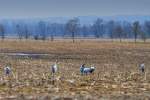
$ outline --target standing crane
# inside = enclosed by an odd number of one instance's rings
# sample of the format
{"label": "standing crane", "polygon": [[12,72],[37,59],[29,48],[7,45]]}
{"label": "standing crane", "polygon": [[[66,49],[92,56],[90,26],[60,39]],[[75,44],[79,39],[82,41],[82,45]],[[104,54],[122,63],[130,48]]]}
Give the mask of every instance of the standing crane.
{"label": "standing crane", "polygon": [[11,68],[9,63],[7,66],[6,64],[6,68],[5,66],[4,71],[5,75],[10,75],[11,73]]}
{"label": "standing crane", "polygon": [[52,79],[52,84],[54,84],[55,78],[55,73],[58,72],[58,67],[57,63],[58,63],[56,59],[55,65],[54,63],[51,67]]}

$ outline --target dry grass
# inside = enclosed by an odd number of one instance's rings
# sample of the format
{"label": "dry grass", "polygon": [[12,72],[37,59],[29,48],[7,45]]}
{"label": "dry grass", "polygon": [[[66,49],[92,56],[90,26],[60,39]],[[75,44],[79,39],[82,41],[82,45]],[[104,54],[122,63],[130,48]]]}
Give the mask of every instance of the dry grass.
{"label": "dry grass", "polygon": [[[44,41],[26,40],[20,40],[22,41],[16,40],[7,40],[3,42],[0,42],[0,51],[3,52],[22,52],[45,53],[52,53],[59,52],[60,50],[66,53],[71,52],[79,52],[81,50],[83,52],[90,50],[101,49],[112,49],[114,48],[121,49],[119,48],[123,49],[127,47],[130,49],[138,48],[138,49],[140,48],[146,50],[144,49],[149,49],[150,47],[149,43],[145,44],[141,42],[135,43],[137,44],[130,42],[126,42],[122,43],[116,42],[110,43],[112,42],[98,41],[99,40],[95,41],[91,40],[86,41],[82,40],[78,40],[76,43],[72,43],[72,42],[65,40],[67,41],[53,41],[55,42],[46,41],[42,42]],[[142,48],[143,47],[145,48]]]}
{"label": "dry grass", "polygon": [[[91,41],[78,41],[74,44],[69,41],[57,41],[53,42],[47,41],[21,41],[7,40],[9,41],[0,42],[0,52],[3,53],[13,52],[38,53],[48,53],[47,57],[25,57],[9,56],[6,54],[1,54],[0,57],[1,68],[0,69],[0,79],[1,77],[0,86],[0,95],[3,97],[10,97],[11,94],[15,96],[21,94],[30,96],[31,95],[37,99],[39,95],[52,97],[59,96],[64,98],[91,99],[115,99],[143,99],[150,98],[150,74],[149,70],[150,60],[150,44],[137,43],[137,44],[127,42],[123,43],[114,42],[114,43],[109,42]],[[80,76],[79,68],[82,63],[86,63],[88,66],[92,64],[96,65],[96,70],[94,74],[85,76]],[[50,71],[50,66],[54,63],[56,59],[59,61],[59,71],[55,77],[55,83],[53,86]],[[5,77],[3,74],[3,66],[7,63],[12,63],[13,74],[9,77]],[[138,71],[138,65],[144,60],[146,67],[146,80],[144,75]]]}

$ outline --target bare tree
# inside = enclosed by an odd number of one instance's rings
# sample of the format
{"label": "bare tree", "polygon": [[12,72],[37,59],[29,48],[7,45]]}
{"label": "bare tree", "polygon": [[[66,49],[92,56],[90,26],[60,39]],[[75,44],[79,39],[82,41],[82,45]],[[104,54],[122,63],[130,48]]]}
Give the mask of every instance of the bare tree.
{"label": "bare tree", "polygon": [[56,33],[57,28],[57,24],[55,23],[51,24],[49,24],[48,27],[49,32],[51,39],[51,41],[54,41],[54,36]]}
{"label": "bare tree", "polygon": [[134,34],[135,44],[136,42],[138,34],[139,36],[140,30],[140,26],[139,21],[135,21],[133,24],[133,29],[132,29]]}
{"label": "bare tree", "polygon": [[23,32],[21,24],[17,24],[16,27],[16,31],[19,39],[21,40],[23,37]]}
{"label": "bare tree", "polygon": [[145,44],[147,37],[147,36],[145,32],[143,31],[140,32],[141,38],[144,42]]}
{"label": "bare tree", "polygon": [[108,32],[109,36],[112,40],[113,42],[114,36],[114,32],[115,22],[112,20],[107,23]]}
{"label": "bare tree", "polygon": [[150,37],[150,21],[145,21],[144,25],[145,31],[146,32],[148,37]]}
{"label": "bare tree", "polygon": [[122,42],[122,38],[123,32],[122,26],[120,24],[115,27],[115,31],[116,37],[119,37],[120,41],[121,42]]}
{"label": "bare tree", "polygon": [[87,37],[89,32],[88,28],[85,24],[82,28],[82,32],[84,37]]}
{"label": "bare tree", "polygon": [[46,38],[46,25],[44,21],[41,21],[38,23],[39,33],[41,37],[41,38],[43,41],[46,40],[47,36]]}
{"label": "bare tree", "polygon": [[1,23],[0,25],[0,35],[2,40],[6,39],[5,38],[5,30],[3,25]]}
{"label": "bare tree", "polygon": [[93,25],[93,30],[96,37],[97,38],[99,38],[103,36],[104,30],[103,20],[99,18],[98,18]]}
{"label": "bare tree", "polygon": [[123,38],[131,38],[133,36],[132,31],[132,27],[131,23],[130,23],[126,21],[124,21],[123,24],[122,28],[123,30]]}
{"label": "bare tree", "polygon": [[51,37],[51,41],[53,41],[54,40],[53,35],[52,31],[51,33],[52,29],[51,24],[49,22],[47,25],[47,32],[50,36]]}
{"label": "bare tree", "polygon": [[79,25],[79,19],[75,18],[70,20],[69,20],[66,25],[66,29],[70,34],[71,32],[71,36],[74,44],[75,41],[75,34],[77,33]]}
{"label": "bare tree", "polygon": [[24,31],[25,39],[28,39],[30,36],[31,35],[29,29],[27,25],[24,26]]}

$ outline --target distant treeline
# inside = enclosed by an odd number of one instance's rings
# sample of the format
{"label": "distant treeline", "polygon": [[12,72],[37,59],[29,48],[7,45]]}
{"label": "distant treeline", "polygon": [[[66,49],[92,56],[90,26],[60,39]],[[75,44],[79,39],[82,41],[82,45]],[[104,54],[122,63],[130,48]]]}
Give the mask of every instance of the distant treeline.
{"label": "distant treeline", "polygon": [[15,36],[19,38],[17,39],[27,39],[31,38],[37,40],[45,40],[49,38],[50,38],[52,42],[55,38],[56,37],[60,37],[64,38],[68,37],[72,38],[72,39],[74,43],[75,37],[82,37],[89,38],[87,37],[102,38],[108,38],[113,40],[114,39],[120,39],[120,43],[122,40],[123,39],[134,39],[136,43],[136,39],[141,39],[145,42],[147,38],[150,38],[150,21],[146,21],[143,23],[138,22],[140,21],[130,22],[124,21],[120,22],[112,20],[108,21],[104,21],[104,20],[99,18],[91,25],[82,25],[81,26],[80,21],[78,18],[74,18],[69,20],[64,24],[56,23],[52,23],[48,21],[40,20],[36,22],[32,22],[32,23],[24,21],[15,21],[4,23],[5,22],[0,22],[0,36],[3,41],[7,36]]}

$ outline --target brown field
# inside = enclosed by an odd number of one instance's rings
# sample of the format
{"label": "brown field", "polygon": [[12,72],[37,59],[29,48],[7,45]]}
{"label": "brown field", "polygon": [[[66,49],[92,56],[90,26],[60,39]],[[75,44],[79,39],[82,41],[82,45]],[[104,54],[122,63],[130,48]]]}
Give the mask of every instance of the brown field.
{"label": "brown field", "polygon": [[[14,40],[6,40],[0,43],[0,99],[6,99],[13,100],[17,99],[20,100],[24,99],[35,100],[50,100],[48,99],[57,100],[70,100],[74,99],[89,100],[136,100],[150,100],[150,43],[141,43],[122,42],[124,43],[115,42],[111,43],[111,42],[83,40],[77,41],[73,43],[69,41],[56,41],[52,42],[48,41],[42,42],[44,41],[22,40],[24,41]],[[80,75],[79,66],[85,62],[89,67],[92,63],[96,67],[96,71],[90,75]],[[55,82],[56,83],[52,84],[52,77],[50,71],[50,67],[57,59],[59,62],[59,72],[55,76]],[[3,70],[4,66],[9,63],[11,63],[13,72],[13,74],[9,76],[5,76]],[[144,74],[139,72],[138,66],[143,60],[146,66],[146,73]],[[23,56],[17,55],[18,53],[40,54],[42,55],[30,56]]]}

